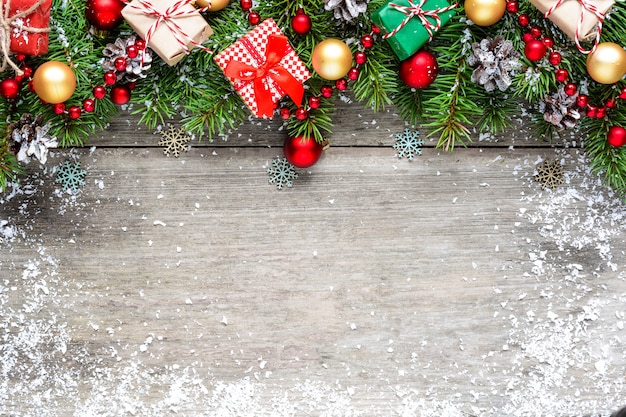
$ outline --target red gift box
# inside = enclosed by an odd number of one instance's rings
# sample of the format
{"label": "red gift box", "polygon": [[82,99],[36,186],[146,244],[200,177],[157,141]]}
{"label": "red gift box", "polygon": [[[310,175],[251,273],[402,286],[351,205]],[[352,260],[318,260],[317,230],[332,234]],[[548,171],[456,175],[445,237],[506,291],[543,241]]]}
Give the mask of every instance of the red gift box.
{"label": "red gift box", "polygon": [[289,44],[287,39],[272,19],[267,19],[243,37],[216,56],[215,60],[255,116],[260,117],[271,118],[273,114],[275,105],[283,96],[288,95],[297,105],[301,104],[304,92],[303,83],[312,76],[309,71]]}
{"label": "red gift box", "polygon": [[[49,22],[52,3],[52,0],[1,0],[6,7],[7,3],[9,7],[8,14],[8,19],[10,23],[10,44],[9,48],[10,52],[15,54],[36,55],[45,55],[48,51],[48,42]],[[29,9],[33,9],[35,7],[31,13],[28,13]]]}

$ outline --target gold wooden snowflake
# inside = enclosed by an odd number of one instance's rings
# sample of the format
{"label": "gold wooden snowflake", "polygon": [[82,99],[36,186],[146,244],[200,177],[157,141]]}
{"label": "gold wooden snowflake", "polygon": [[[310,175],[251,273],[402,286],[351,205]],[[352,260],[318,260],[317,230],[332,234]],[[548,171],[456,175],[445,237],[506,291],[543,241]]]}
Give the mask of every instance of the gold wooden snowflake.
{"label": "gold wooden snowflake", "polygon": [[158,143],[159,146],[164,146],[164,154],[169,156],[171,154],[175,157],[179,156],[181,152],[185,152],[189,149],[187,143],[190,139],[186,131],[182,128],[176,129],[171,124],[167,130],[162,130],[160,133],[163,137]]}
{"label": "gold wooden snowflake", "polygon": [[562,166],[560,162],[555,160],[555,161],[546,160],[543,165],[537,168],[538,173],[535,176],[536,181],[540,182],[542,186],[542,189],[549,188],[554,189],[559,185],[564,183],[564,179],[563,177],[564,171]]}

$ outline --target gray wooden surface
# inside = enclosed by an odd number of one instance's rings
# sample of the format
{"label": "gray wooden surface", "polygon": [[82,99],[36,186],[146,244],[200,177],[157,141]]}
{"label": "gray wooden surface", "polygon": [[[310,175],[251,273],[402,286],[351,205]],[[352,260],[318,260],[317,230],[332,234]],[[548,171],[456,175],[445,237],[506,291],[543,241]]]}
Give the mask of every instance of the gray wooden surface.
{"label": "gray wooden surface", "polygon": [[[239,416],[573,416],[604,415],[624,404],[626,355],[624,204],[589,173],[575,137],[557,146],[535,141],[526,126],[495,138],[476,138],[471,147],[442,155],[428,139],[423,155],[412,161],[397,158],[391,145],[404,126],[392,112],[373,114],[355,105],[342,105],[330,147],[315,166],[300,172],[293,188],[280,190],[268,183],[267,167],[280,152],[284,134],[267,122],[247,123],[223,140],[196,142],[181,158],[165,157],[154,132],[133,126],[133,117],[123,116],[84,149],[57,150],[45,168],[29,165],[20,191],[8,190],[0,199],[1,242],[0,275],[0,416],[153,416],[176,415]],[[64,193],[54,181],[54,168],[67,159],[78,160],[87,171],[86,184],[78,194]],[[554,191],[542,190],[532,175],[545,158],[562,160],[567,184]]]}

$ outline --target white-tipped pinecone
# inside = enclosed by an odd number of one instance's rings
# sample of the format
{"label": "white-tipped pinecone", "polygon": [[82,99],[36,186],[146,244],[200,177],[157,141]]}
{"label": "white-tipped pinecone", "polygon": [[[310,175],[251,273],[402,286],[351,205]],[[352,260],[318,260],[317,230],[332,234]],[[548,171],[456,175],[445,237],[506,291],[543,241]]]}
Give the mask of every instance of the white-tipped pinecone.
{"label": "white-tipped pinecone", "polygon": [[356,18],[359,14],[364,13],[367,9],[368,0],[324,0],[325,4],[325,9],[329,11],[333,11],[336,19],[341,19],[346,21],[350,21]]}
{"label": "white-tipped pinecone", "polygon": [[469,56],[468,63],[471,66],[478,66],[473,72],[471,76],[471,81],[483,86],[487,92],[494,91],[497,87],[500,91],[504,91],[512,84],[511,75],[514,70],[520,67],[520,63],[518,59],[518,54],[511,41],[505,40],[501,35],[493,39],[488,37],[479,42],[472,43],[472,55]]}
{"label": "white-tipped pinecone", "polygon": [[41,164],[45,164],[47,160],[48,149],[58,145],[56,138],[52,138],[47,134],[51,126],[50,122],[43,124],[43,115],[39,115],[34,118],[28,112],[21,116],[20,120],[9,125],[9,131],[11,142],[11,149],[17,156],[18,161],[26,163],[30,162],[31,156],[40,161]]}
{"label": "white-tipped pinecone", "polygon": [[566,128],[571,128],[576,125],[581,116],[577,103],[577,93],[570,96],[566,94],[562,86],[557,92],[546,97],[543,101],[539,103],[539,111],[544,114],[544,120],[552,124],[560,131]]}
{"label": "white-tipped pinecone", "polygon": [[[152,58],[151,49],[139,50],[137,56],[133,58],[129,57],[127,53],[127,48],[135,43],[136,37],[132,35],[124,38],[117,38],[114,43],[107,44],[103,50],[104,59],[102,66],[105,71],[112,71],[116,73],[118,82],[123,83],[129,83],[137,81],[139,79],[147,77],[147,73],[151,66]],[[120,57],[126,59],[126,67],[124,71],[117,71],[115,63],[116,59]]]}

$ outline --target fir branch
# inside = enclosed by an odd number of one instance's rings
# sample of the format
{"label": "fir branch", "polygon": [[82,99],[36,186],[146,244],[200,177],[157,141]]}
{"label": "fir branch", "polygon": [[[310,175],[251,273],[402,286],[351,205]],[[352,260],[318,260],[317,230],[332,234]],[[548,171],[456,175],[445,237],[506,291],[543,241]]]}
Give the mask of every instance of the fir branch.
{"label": "fir branch", "polygon": [[9,143],[5,140],[4,142],[0,142],[0,192],[3,192],[6,188],[9,181],[16,181],[17,175],[23,172],[21,167],[14,154],[9,149]]}

